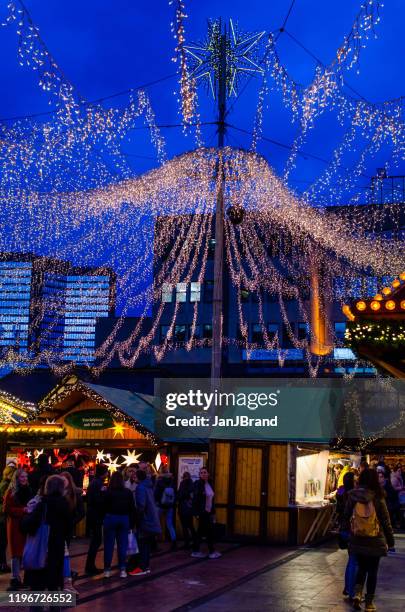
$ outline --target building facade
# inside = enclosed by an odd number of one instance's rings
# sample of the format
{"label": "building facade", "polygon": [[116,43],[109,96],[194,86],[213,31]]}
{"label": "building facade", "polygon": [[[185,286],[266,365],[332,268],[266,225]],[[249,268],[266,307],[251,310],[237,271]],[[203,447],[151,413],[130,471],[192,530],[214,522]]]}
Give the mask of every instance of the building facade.
{"label": "building facade", "polygon": [[33,358],[40,355],[45,359],[48,354],[52,360],[63,361],[74,361],[78,363],[90,363],[94,361],[96,321],[98,317],[106,317],[115,313],[115,275],[109,268],[75,268],[68,262],[52,258],[18,253],[0,253],[0,352],[3,356],[10,352],[17,358]]}

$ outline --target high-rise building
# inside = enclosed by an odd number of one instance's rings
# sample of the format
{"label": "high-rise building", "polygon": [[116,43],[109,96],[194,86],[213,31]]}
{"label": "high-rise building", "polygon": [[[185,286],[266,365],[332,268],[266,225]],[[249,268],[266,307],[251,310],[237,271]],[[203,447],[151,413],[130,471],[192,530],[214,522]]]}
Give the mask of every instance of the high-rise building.
{"label": "high-rise building", "polygon": [[72,361],[79,363],[91,363],[94,359],[96,321],[98,317],[106,317],[115,313],[115,275],[109,268],[75,268],[68,262],[52,258],[18,253],[0,253],[0,355],[11,350],[21,356],[22,361],[40,354],[45,360],[48,353],[53,360]]}

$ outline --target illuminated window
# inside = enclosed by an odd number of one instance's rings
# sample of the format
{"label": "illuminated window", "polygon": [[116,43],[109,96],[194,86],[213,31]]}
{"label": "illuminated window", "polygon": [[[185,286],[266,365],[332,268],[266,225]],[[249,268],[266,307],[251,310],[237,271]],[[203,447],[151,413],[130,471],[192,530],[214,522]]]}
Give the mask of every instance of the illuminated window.
{"label": "illuminated window", "polygon": [[204,324],[203,327],[203,338],[206,339],[212,339],[212,325],[210,324]]}
{"label": "illuminated window", "polygon": [[162,302],[167,303],[168,303],[172,302],[172,298],[173,290],[172,285],[168,284],[169,283],[164,283],[162,286]]}
{"label": "illuminated window", "polygon": [[345,336],[346,324],[346,322],[336,322],[334,323],[334,327],[335,337],[339,340],[344,340]]}
{"label": "illuminated window", "polygon": [[268,337],[270,341],[274,340],[275,336],[279,333],[279,327],[278,323],[269,323],[267,326]]}
{"label": "illuminated window", "polygon": [[298,325],[298,339],[302,341],[309,338],[309,324],[306,322],[299,322]]}
{"label": "illuminated window", "polygon": [[263,335],[262,328],[261,324],[253,324],[252,327],[251,342],[257,344],[262,344],[263,342]]}
{"label": "illuminated window", "polygon": [[190,295],[190,302],[200,302],[201,298],[201,283],[199,282],[191,282]]}
{"label": "illuminated window", "polygon": [[176,301],[179,302],[186,302],[187,296],[187,283],[181,282],[182,283],[177,283],[176,288]]}
{"label": "illuminated window", "polygon": [[177,342],[182,342],[186,341],[187,337],[186,332],[186,325],[175,325],[174,330],[174,340]]}

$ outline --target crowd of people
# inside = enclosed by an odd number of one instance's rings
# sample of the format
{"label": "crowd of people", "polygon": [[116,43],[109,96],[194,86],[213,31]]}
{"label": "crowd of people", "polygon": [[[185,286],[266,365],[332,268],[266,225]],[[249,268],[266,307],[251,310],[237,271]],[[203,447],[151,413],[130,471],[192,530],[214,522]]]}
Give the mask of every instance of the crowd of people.
{"label": "crowd of people", "polygon": [[[103,574],[107,580],[112,574],[112,564],[115,545],[117,552],[119,577],[150,574],[150,558],[165,530],[170,540],[171,550],[177,550],[177,538],[175,516],[177,511],[183,531],[184,549],[192,549],[191,557],[217,559],[222,555],[214,548],[215,520],[214,490],[207,468],[200,469],[199,478],[194,482],[188,472],[184,472],[179,488],[166,466],[157,474],[149,463],[142,462],[111,474],[103,463],[98,464],[85,496],[73,465],[65,465],[56,473],[45,455],[40,455],[36,468],[29,472],[10,463],[4,470],[0,488],[0,572],[11,572],[9,591],[30,588],[37,591],[48,589],[50,591],[63,590],[77,593],[72,580],[77,573],[70,566],[69,548],[76,525],[86,516],[86,530],[90,539],[85,568],[86,575]],[[96,556],[103,542],[104,548],[104,568],[96,567]],[[201,548],[204,538],[207,542],[208,553],[202,552]]]}
{"label": "crowd of people", "polygon": [[337,514],[339,526],[339,544],[341,549],[347,549],[348,557],[345,574],[343,595],[348,602],[352,603],[354,609],[360,610],[363,599],[363,591],[366,586],[364,598],[366,612],[373,612],[377,609],[374,601],[380,560],[390,551],[395,552],[394,532],[393,527],[403,526],[403,518],[400,511],[400,501],[405,493],[402,466],[398,464],[391,470],[381,457],[380,462],[374,461],[370,465],[365,461],[361,462],[358,470],[346,469],[341,466],[336,468],[337,476],[342,478],[336,493]]}

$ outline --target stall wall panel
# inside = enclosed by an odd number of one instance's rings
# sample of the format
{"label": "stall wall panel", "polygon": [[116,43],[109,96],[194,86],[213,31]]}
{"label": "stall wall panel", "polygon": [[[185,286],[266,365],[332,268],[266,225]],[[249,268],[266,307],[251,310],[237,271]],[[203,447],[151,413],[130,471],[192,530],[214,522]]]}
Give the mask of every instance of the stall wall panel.
{"label": "stall wall panel", "polygon": [[261,500],[261,485],[262,463],[262,448],[238,447],[236,457],[236,470],[235,493],[235,505],[260,506]]}
{"label": "stall wall panel", "polygon": [[260,518],[260,512],[253,510],[235,510],[234,517],[234,530],[235,534],[255,536],[259,536]]}
{"label": "stall wall panel", "polygon": [[228,503],[229,478],[230,470],[230,451],[231,447],[230,443],[217,442],[215,445],[215,464],[214,468],[215,472],[215,503]]}
{"label": "stall wall panel", "polygon": [[273,444],[270,446],[269,461],[268,499],[268,505],[271,506],[283,507],[288,506],[288,491],[289,485],[288,462],[288,445]]}
{"label": "stall wall panel", "polygon": [[276,542],[282,542],[284,543],[288,541],[289,533],[289,512],[285,511],[269,511],[267,514],[267,536],[271,541]]}

